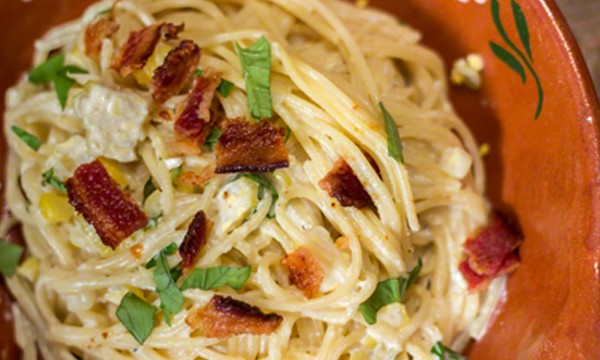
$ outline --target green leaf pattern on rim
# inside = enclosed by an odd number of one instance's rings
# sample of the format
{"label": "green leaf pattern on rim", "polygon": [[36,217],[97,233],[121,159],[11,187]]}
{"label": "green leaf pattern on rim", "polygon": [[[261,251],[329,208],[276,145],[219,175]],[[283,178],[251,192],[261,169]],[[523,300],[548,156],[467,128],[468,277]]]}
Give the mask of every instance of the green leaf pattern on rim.
{"label": "green leaf pattern on rim", "polygon": [[508,47],[508,49],[490,40],[490,47],[495,56],[497,57],[519,75],[524,83],[526,83],[526,70],[530,73],[535,81],[538,94],[538,102],[534,118],[536,120],[540,117],[544,103],[544,93],[541,81],[533,66],[533,56],[530,43],[530,35],[526,17],[521,7],[516,0],[511,0],[513,16],[520,40],[525,52],[518,48],[516,44],[509,37],[502,23],[500,15],[500,7],[499,0],[491,0],[491,12],[493,21],[498,32]]}

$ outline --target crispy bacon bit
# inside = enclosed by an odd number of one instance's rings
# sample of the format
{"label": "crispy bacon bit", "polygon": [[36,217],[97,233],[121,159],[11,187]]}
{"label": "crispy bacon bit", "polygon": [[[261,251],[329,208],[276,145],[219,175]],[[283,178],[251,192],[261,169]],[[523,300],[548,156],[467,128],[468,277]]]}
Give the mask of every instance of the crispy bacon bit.
{"label": "crispy bacon bit", "polygon": [[282,261],[282,265],[288,269],[289,273],[289,280],[291,284],[297,286],[304,294],[308,298],[314,297],[321,285],[323,278],[323,272],[318,260],[311,252],[311,251],[303,247],[300,247],[293,252],[287,255]]}
{"label": "crispy bacon bit", "polygon": [[193,266],[202,248],[206,243],[210,223],[206,218],[204,211],[199,211],[195,216],[189,227],[182,243],[179,248],[179,252],[183,260],[180,268],[187,268]]}
{"label": "crispy bacon bit", "polygon": [[85,50],[85,54],[92,58],[96,58],[99,56],[102,46],[102,40],[109,37],[117,32],[120,26],[112,19],[103,18],[91,24],[86,29],[84,36]]}
{"label": "crispy bacon bit", "polygon": [[170,23],[161,23],[163,24],[151,25],[139,31],[131,33],[126,43],[120,48],[113,61],[112,67],[117,70],[122,77],[125,77],[135,70],[143,69],[148,59],[152,54],[159,40],[164,36],[168,39],[173,39],[177,38],[178,33],[183,30],[183,25],[177,26]]}
{"label": "crispy bacon bit", "polygon": [[205,142],[216,122],[211,115],[210,109],[217,89],[221,82],[220,75],[209,69],[204,72],[203,77],[197,77],[194,87],[181,107],[174,128],[176,133],[181,137],[191,139],[195,142],[197,147],[201,146]]}
{"label": "crispy bacon bit", "polygon": [[191,40],[183,40],[178,46],[169,52],[162,65],[155,70],[152,80],[153,88],[153,98],[157,103],[162,104],[166,102],[171,97],[176,95],[181,91],[197,68],[200,59],[201,51],[199,47]]}
{"label": "crispy bacon bit", "polygon": [[223,127],[223,131],[215,147],[216,159],[216,173],[251,172],[265,172],[289,166],[287,149],[284,143],[285,130],[277,127],[267,121],[262,121],[258,123],[252,123],[239,119],[227,121]]}
{"label": "crispy bacon bit", "polygon": [[467,256],[466,260],[460,264],[459,269],[467,282],[470,291],[478,291],[486,289],[491,280],[496,277],[511,272],[519,266],[518,248],[523,242],[523,237],[520,231],[511,225],[507,218],[501,213],[496,211],[492,216],[490,224],[475,236],[468,239],[464,245],[464,251]]}
{"label": "crispy bacon bit", "polygon": [[214,177],[214,168],[208,166],[200,172],[192,171],[183,171],[179,177],[175,181],[177,185],[187,188],[192,189],[204,187],[205,183]]}
{"label": "crispy bacon bit", "polygon": [[359,209],[373,205],[373,201],[358,178],[355,174],[352,169],[344,159],[339,159],[334,165],[333,169],[319,182],[319,186],[328,193],[332,197],[336,198],[342,206],[347,207],[353,206]]}
{"label": "crispy bacon bit", "polygon": [[258,308],[232,298],[215,295],[206,306],[194,312],[190,313],[186,319],[186,323],[195,330],[200,328],[204,336],[210,338],[223,338],[243,334],[250,334],[257,335],[273,333],[279,326],[283,320],[281,316],[274,313],[265,314]]}
{"label": "crispy bacon bit", "polygon": [[70,204],[93,226],[104,244],[114,249],[126,238],[139,229],[147,225],[148,219],[133,200],[129,194],[123,192],[117,182],[112,179],[100,161],[97,160],[91,163],[82,165],[76,169],[74,176],[66,182]]}

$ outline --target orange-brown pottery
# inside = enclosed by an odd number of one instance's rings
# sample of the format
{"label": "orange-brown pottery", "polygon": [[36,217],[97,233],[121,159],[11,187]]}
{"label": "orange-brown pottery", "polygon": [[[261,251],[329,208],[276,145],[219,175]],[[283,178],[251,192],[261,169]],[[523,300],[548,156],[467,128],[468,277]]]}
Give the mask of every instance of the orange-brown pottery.
{"label": "orange-brown pottery", "polygon": [[[498,308],[497,314],[486,335],[471,347],[469,358],[473,360],[508,359],[600,359],[600,138],[600,110],[588,73],[574,39],[557,7],[552,0],[489,0],[484,4],[454,0],[371,0],[371,5],[392,12],[422,32],[424,42],[442,54],[449,69],[454,60],[474,52],[481,54],[485,60],[482,88],[477,91],[453,87],[450,95],[457,111],[468,123],[480,143],[488,143],[492,149],[486,160],[488,179],[488,195],[494,205],[517,218],[527,239],[521,250],[522,266],[508,279],[506,299]],[[0,93],[4,93],[31,64],[34,40],[56,24],[80,15],[91,0],[49,0],[26,2],[19,0],[3,0],[0,15]],[[10,316],[1,316],[0,321],[0,359],[19,359],[11,329]],[[5,291],[0,290],[0,304],[3,315],[9,312],[10,301]],[[0,174],[4,176],[5,156],[0,156]],[[2,154],[6,153],[6,142],[1,138]],[[5,103],[1,97],[0,112]],[[494,16],[494,4],[499,7]]]}

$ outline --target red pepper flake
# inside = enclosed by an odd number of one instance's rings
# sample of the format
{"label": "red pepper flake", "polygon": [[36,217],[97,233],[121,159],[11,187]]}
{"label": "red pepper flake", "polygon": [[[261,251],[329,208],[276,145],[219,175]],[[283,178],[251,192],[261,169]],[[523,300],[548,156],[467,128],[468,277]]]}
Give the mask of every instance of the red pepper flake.
{"label": "red pepper flake", "polygon": [[258,123],[251,123],[241,119],[226,121],[223,127],[223,131],[215,146],[216,160],[216,173],[253,172],[266,172],[289,166],[287,149],[284,142],[285,129],[279,128],[267,121],[262,121]]}
{"label": "red pepper flake", "polygon": [[202,248],[206,243],[210,224],[205,215],[204,211],[199,211],[195,216],[189,227],[182,243],[179,248],[179,252],[183,260],[180,268],[187,268],[193,266]]}
{"label": "red pepper flake", "polygon": [[112,19],[103,18],[91,24],[86,28],[84,36],[85,50],[85,54],[90,57],[96,59],[100,54],[103,40],[110,37],[117,32],[120,26]]}
{"label": "red pepper flake", "polygon": [[523,237],[519,229],[512,225],[504,215],[497,211],[493,213],[490,224],[474,236],[467,239],[464,245],[464,251],[467,256],[466,260],[460,264],[459,269],[467,282],[470,291],[476,291],[485,290],[491,281],[496,277],[511,272],[519,266],[518,248],[523,242]]}
{"label": "red pepper flake", "polygon": [[260,335],[273,333],[279,326],[283,320],[281,316],[275,313],[265,314],[258,308],[232,298],[215,295],[206,306],[194,312],[191,312],[186,319],[186,323],[194,330],[201,329],[203,336],[210,338],[223,338],[237,335],[246,334]]}
{"label": "red pepper flake", "polygon": [[334,165],[333,169],[319,182],[319,186],[332,197],[336,198],[343,207],[348,207],[352,206],[360,209],[369,206],[373,206],[374,204],[372,199],[352,169],[344,159],[339,159]]}
{"label": "red pepper flake", "polygon": [[171,23],[163,23],[149,26],[144,28],[139,31],[135,31],[131,33],[127,41],[118,51],[113,61],[112,66],[123,77],[125,77],[135,70],[142,69],[152,54],[158,42],[163,36],[168,39],[173,39],[177,38],[178,33],[182,31],[184,27],[183,25],[176,26]]}
{"label": "red pepper flake", "polygon": [[128,193],[123,192],[120,186],[110,176],[99,160],[79,166],[72,177],[66,183],[70,204],[93,226],[104,244],[114,249],[125,239],[139,229],[147,225],[148,219]]}
{"label": "red pepper flake", "polygon": [[217,89],[221,82],[220,75],[208,68],[204,73],[202,77],[197,77],[193,88],[184,103],[180,105],[177,118],[174,129],[177,134],[181,137],[193,140],[199,148],[204,143],[215,125],[216,119],[211,116],[210,110]]}
{"label": "red pepper flake", "polygon": [[290,284],[297,286],[304,294],[308,298],[313,298],[320,288],[323,278],[323,270],[317,258],[313,255],[311,251],[304,247],[300,247],[293,252],[287,255],[282,261],[282,265],[288,269],[289,273],[289,278]]}
{"label": "red pepper flake", "polygon": [[169,98],[178,94],[186,84],[198,66],[201,54],[200,48],[191,40],[183,40],[178,46],[170,51],[165,59],[163,64],[156,69],[153,75],[152,81],[153,87],[153,98],[157,103],[162,104],[166,102]]}

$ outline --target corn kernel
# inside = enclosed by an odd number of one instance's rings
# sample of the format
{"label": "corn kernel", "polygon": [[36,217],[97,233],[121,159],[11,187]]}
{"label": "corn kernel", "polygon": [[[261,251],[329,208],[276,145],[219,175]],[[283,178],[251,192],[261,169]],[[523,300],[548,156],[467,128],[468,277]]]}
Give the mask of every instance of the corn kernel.
{"label": "corn kernel", "polygon": [[481,156],[482,157],[484,158],[490,153],[491,149],[490,145],[487,143],[483,143],[479,148],[479,152]]}
{"label": "corn kernel", "polygon": [[356,0],[355,3],[356,7],[360,9],[363,9],[367,8],[369,4],[369,0]]}
{"label": "corn kernel", "polygon": [[135,78],[140,85],[150,86],[154,72],[159,67],[163,64],[164,60],[170,51],[171,51],[172,47],[168,45],[163,43],[159,43],[156,47],[153,53],[148,60],[143,68],[132,73]]}
{"label": "corn kernel", "polygon": [[39,276],[40,263],[38,259],[34,257],[28,257],[19,267],[16,272],[31,282],[35,282]]}
{"label": "corn kernel", "polygon": [[370,336],[366,336],[361,342],[366,348],[372,350],[377,344],[377,340]]}
{"label": "corn kernel", "polygon": [[100,158],[99,160],[105,168],[110,176],[123,188],[127,185],[127,181],[125,176],[124,175],[115,163],[111,160],[104,158]]}
{"label": "corn kernel", "polygon": [[362,349],[359,349],[359,350],[352,352],[350,356],[349,360],[368,360],[369,358],[369,353]]}
{"label": "corn kernel", "polygon": [[73,207],[69,203],[69,199],[65,196],[59,195],[51,193],[44,193],[40,198],[40,204],[39,204],[41,213],[47,222],[54,224],[70,220],[74,212]]}

